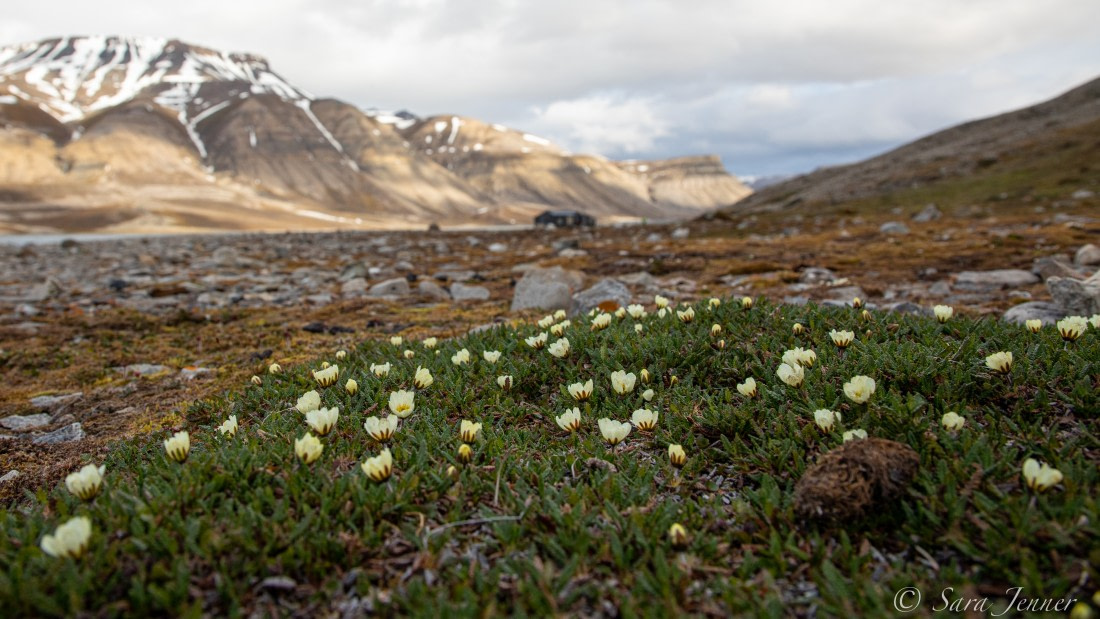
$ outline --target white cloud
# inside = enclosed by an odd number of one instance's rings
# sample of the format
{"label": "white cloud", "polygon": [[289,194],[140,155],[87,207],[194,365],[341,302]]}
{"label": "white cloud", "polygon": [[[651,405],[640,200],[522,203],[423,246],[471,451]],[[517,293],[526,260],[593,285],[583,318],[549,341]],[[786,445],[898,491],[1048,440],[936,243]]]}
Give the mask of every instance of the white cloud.
{"label": "white cloud", "polygon": [[658,139],[669,135],[671,124],[658,113],[652,100],[639,98],[627,99],[616,98],[608,95],[598,95],[578,99],[555,101],[544,107],[536,107],[531,110],[533,116],[529,122],[532,129],[564,145],[574,152],[589,152],[619,154],[637,154],[653,149]]}

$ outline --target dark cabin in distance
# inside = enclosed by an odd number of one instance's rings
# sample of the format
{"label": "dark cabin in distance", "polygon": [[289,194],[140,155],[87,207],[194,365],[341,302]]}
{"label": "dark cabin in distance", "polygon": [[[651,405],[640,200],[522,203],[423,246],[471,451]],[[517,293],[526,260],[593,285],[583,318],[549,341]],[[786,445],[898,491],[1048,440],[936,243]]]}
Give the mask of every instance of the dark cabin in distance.
{"label": "dark cabin in distance", "polygon": [[547,210],[535,217],[534,222],[536,226],[573,227],[587,226],[591,227],[596,225],[596,221],[594,217],[588,215],[574,210]]}

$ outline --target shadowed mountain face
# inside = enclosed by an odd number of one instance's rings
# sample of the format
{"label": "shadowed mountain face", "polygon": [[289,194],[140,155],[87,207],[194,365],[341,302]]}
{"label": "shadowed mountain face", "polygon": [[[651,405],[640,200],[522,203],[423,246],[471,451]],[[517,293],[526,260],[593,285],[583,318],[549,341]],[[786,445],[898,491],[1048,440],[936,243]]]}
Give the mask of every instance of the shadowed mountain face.
{"label": "shadowed mountain face", "polygon": [[[314,97],[286,82],[258,56],[225,53],[167,39],[110,37],[64,37],[0,49],[0,196],[0,231],[29,232],[56,230],[58,209],[82,210],[81,222],[90,229],[129,230],[362,226],[404,226],[438,222],[448,224],[488,224],[527,219],[544,208],[577,208],[604,217],[681,217],[733,202],[749,192],[712,157],[623,165],[597,157],[569,154],[538,137],[466,118],[373,117],[346,103]],[[114,209],[128,215],[105,217],[100,227],[88,213],[109,213]],[[50,212],[49,220],[35,216],[42,208]]]}

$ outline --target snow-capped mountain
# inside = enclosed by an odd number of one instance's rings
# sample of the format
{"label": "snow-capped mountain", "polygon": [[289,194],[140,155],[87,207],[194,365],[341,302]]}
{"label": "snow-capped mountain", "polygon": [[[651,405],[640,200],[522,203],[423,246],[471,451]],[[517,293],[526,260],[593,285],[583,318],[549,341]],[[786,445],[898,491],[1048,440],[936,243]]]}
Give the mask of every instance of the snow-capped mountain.
{"label": "snow-capped mountain", "polygon": [[248,54],[226,53],[168,39],[89,36],[58,38],[0,48],[0,196],[10,196],[0,207],[0,230],[30,230],[57,225],[58,221],[31,217],[39,204],[130,214],[106,218],[121,227],[130,215],[157,227],[264,227],[248,220],[260,217],[277,228],[302,218],[318,225],[440,222],[445,223],[489,223],[519,219],[548,206],[581,208],[604,216],[674,216],[735,201],[748,191],[718,165],[708,168],[709,189],[656,198],[649,175],[599,158],[566,153],[541,137],[459,116],[420,118],[408,113],[366,112],[339,101],[316,98],[274,73],[264,59]]}

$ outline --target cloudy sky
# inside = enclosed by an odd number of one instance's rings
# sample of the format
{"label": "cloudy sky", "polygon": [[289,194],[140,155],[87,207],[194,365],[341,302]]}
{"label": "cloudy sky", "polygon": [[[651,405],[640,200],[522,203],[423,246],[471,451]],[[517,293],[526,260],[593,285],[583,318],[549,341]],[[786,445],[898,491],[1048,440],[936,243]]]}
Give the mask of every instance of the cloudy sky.
{"label": "cloudy sky", "polygon": [[1100,2],[1089,0],[773,0],[194,0],[123,2],[54,1],[9,3],[0,22],[0,45],[66,34],[120,34],[165,36],[229,51],[247,51],[267,56],[276,72],[316,95],[337,97],[363,107],[409,110],[420,115],[453,113],[504,124],[545,136],[577,152],[595,152],[614,158],[652,158],[716,152],[732,172],[744,175],[791,173],[863,158],[946,126],[1038,102],[1100,75]]}

